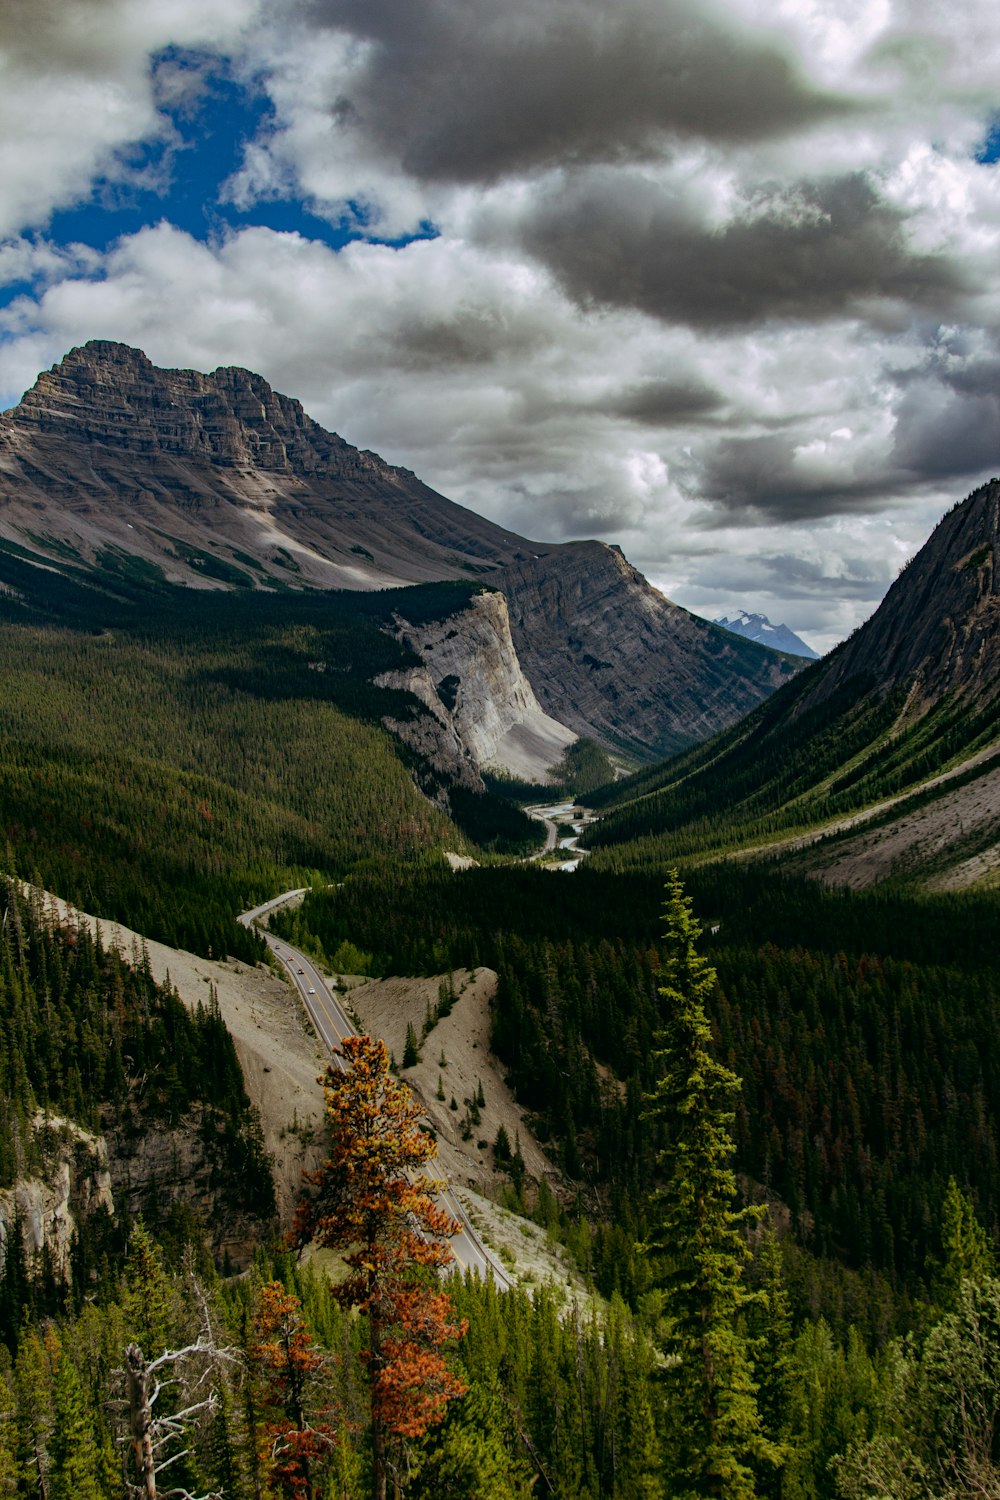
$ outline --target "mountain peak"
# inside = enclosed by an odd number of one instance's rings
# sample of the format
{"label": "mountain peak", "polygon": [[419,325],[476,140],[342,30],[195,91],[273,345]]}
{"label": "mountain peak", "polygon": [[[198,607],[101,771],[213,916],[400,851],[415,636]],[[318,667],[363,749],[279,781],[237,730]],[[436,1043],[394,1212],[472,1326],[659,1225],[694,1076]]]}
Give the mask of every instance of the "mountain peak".
{"label": "mountain peak", "polygon": [[785,624],[773,625],[765,615],[740,609],[732,618],[720,617],[712,622],[724,629],[780,651],[813,660],[818,659],[818,654]]}
{"label": "mountain peak", "polygon": [[0,538],[37,554],[49,573],[83,564],[105,578],[127,575],[206,588],[343,588],[364,590],[446,579],[497,586],[505,593],[522,668],[551,717],[641,759],[688,744],[733,721],[793,673],[790,662],[747,641],[727,640],[654,590],[617,548],[592,540],[556,545],[533,543],[444,498],[410,474],[350,445],[309,418],[299,402],[274,391],[263,377],[241,367],[220,367],[210,374],[157,367],[139,349],[97,339],[76,349],[39,378],[17,408],[0,418]]}
{"label": "mountain peak", "polygon": [[866,674],[886,688],[905,687],[916,703],[931,704],[950,693],[983,704],[1000,693],[1000,565],[1000,479],[993,478],[951,509],[939,523],[926,543],[902,570],[873,616],[830,656],[830,671],[819,681],[808,701],[827,695],[847,679]]}
{"label": "mountain peak", "polygon": [[386,471],[389,467],[373,455],[363,454],[306,416],[300,402],[275,392],[263,377],[240,367],[221,367],[209,375],[186,369],[160,369],[140,350],[113,341],[95,340],[75,348],[40,377],[7,419],[14,427],[100,444],[146,457],[155,454],[178,456],[223,467],[252,468],[268,472],[312,475],[329,468]]}

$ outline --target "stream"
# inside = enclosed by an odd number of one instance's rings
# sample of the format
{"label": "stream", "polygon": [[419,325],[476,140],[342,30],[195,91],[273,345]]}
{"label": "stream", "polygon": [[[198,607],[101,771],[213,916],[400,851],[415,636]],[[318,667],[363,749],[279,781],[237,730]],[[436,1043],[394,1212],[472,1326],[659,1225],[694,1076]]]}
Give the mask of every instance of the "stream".
{"label": "stream", "polygon": [[[546,868],[566,872],[575,871],[588,851],[578,848],[579,839],[586,828],[598,819],[574,801],[567,801],[554,804],[541,804],[523,808],[528,815],[544,823],[547,830],[546,847],[531,858],[545,861]],[[552,857],[560,853],[567,857],[561,859]]]}

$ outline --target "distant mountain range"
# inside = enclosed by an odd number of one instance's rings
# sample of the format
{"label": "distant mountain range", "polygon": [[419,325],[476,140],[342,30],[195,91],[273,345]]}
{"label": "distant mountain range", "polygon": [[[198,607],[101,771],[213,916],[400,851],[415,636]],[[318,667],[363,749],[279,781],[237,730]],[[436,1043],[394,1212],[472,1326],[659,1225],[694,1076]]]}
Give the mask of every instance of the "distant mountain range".
{"label": "distant mountain range", "polygon": [[556,545],[531,542],[445,499],[407,471],[352,446],[308,417],[298,402],[273,391],[260,376],[237,367],[201,372],[157,369],[139,349],[97,340],[73,351],[39,379],[17,407],[0,417],[0,545],[55,572],[85,569],[96,581],[141,575],[151,586],[178,583],[198,589],[374,589],[448,579],[476,580],[506,596],[513,651],[543,713],[563,727],[562,739],[586,734],[635,761],[647,761],[700,741],[740,718],[800,669],[799,660],[733,635],[683,610],[649,585],[616,549],[592,540]]}
{"label": "distant mountain range", "polygon": [[819,659],[819,654],[785,624],[773,625],[765,615],[741,610],[731,618],[721,617],[712,622],[720,627],[743,637],[789,654],[813,660]]}
{"label": "distant mountain range", "polygon": [[1000,480],[993,479],[952,509],[895,582],[873,617],[825,658],[814,664],[735,727],[685,755],[627,779],[606,793],[607,814],[592,836],[593,844],[615,846],[615,862],[683,859],[744,850],[762,857],[780,853],[783,869],[801,867],[829,882],[863,886],[891,877],[949,889],[996,881],[1000,865]]}

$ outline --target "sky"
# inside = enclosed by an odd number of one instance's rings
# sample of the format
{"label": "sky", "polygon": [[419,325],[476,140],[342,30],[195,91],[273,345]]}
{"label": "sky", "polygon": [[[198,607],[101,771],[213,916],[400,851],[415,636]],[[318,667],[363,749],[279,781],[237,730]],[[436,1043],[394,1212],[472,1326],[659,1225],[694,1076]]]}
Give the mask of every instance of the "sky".
{"label": "sky", "polygon": [[1000,468],[1000,8],[982,0],[602,0],[3,0],[0,4],[0,408],[15,404],[40,371],[92,337],[131,342],[164,367],[248,366],[345,439],[406,467],[450,497],[538,541],[596,537],[616,544],[670,598],[711,618],[745,607],[786,623],[823,651],[864,620],[945,510]]}

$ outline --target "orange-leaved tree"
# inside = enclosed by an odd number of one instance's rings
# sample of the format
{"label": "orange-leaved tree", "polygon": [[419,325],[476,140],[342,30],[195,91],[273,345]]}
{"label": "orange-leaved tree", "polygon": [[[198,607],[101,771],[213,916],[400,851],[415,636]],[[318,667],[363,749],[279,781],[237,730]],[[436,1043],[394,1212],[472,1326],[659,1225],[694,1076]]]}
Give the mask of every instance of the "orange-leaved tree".
{"label": "orange-leaved tree", "polygon": [[324,1080],[329,1157],[307,1179],[313,1191],[301,1201],[291,1236],[299,1248],[311,1241],[341,1251],[349,1274],[333,1291],[342,1305],[357,1308],[367,1321],[366,1359],[371,1391],[373,1491],[376,1500],[385,1500],[391,1440],[417,1437],[444,1416],[448,1401],[467,1389],[448,1369],[443,1347],[465,1334],[466,1323],[456,1321],[450,1298],[440,1290],[436,1274],[453,1259],[447,1239],[461,1227],[432,1201],[437,1184],[421,1172],[436,1153],[436,1142],[419,1124],[421,1109],[409,1090],[390,1075],[386,1044],[369,1036],[345,1037]]}
{"label": "orange-leaved tree", "polygon": [[261,1457],[269,1493],[284,1500],[313,1500],[324,1492],[323,1481],[333,1462],[337,1437],[328,1396],[329,1356],[317,1348],[303,1317],[299,1298],[287,1292],[279,1281],[263,1284],[257,1298],[250,1355],[259,1382],[266,1419],[260,1431]]}

